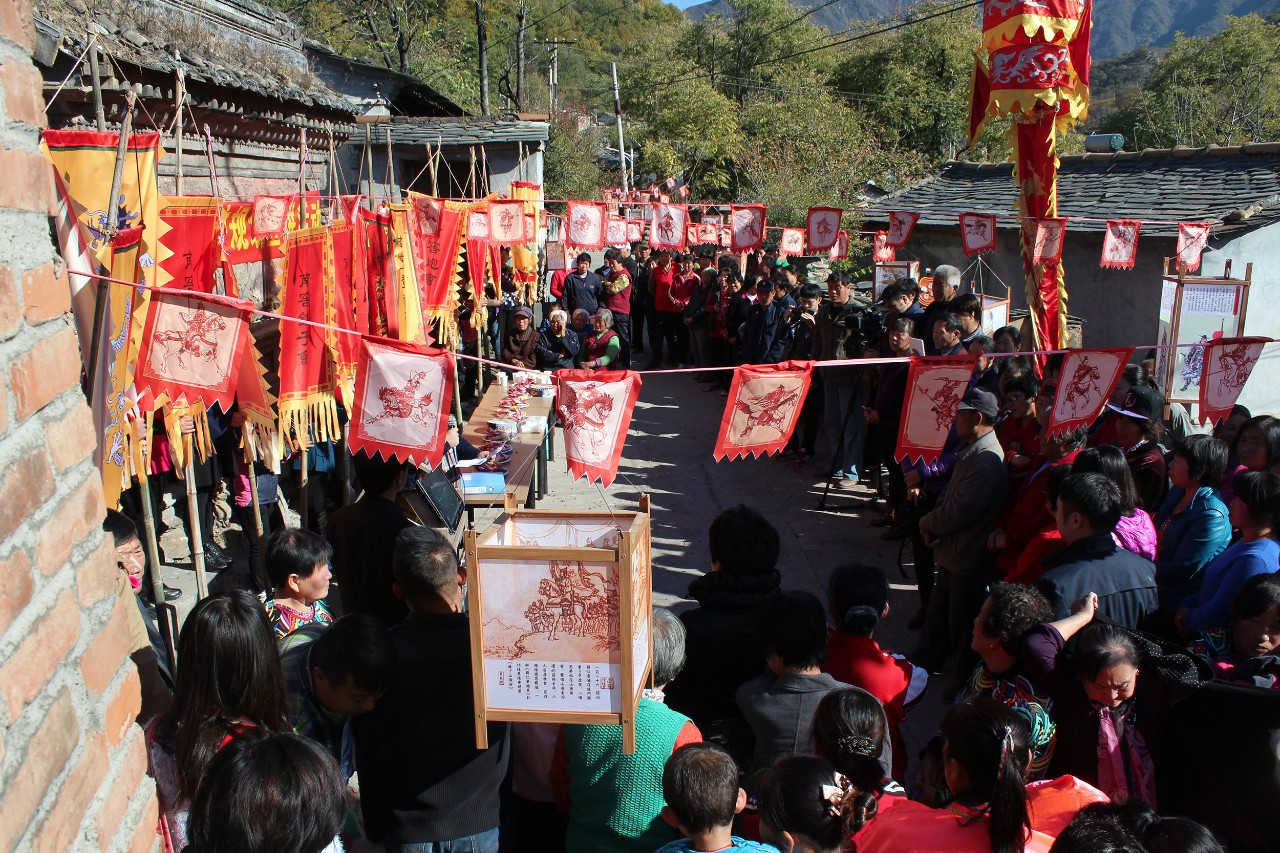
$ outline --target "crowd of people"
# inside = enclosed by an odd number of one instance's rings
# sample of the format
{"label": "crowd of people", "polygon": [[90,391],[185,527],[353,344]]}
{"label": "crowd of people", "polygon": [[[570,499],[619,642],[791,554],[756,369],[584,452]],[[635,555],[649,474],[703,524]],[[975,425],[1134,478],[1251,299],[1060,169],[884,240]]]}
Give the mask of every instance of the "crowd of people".
{"label": "crowd of people", "polygon": [[[1280,420],[1238,408],[1210,433],[1198,432],[1152,382],[1148,364],[1128,365],[1098,423],[1054,436],[1046,430],[1063,360],[1009,356],[1023,347],[1016,328],[982,333],[980,299],[960,292],[959,270],[935,268],[926,308],[917,282],[900,279],[871,305],[837,272],[820,289],[777,257],[752,257],[747,278],[709,257],[657,255],[640,243],[635,254],[610,249],[602,276],[585,256],[554,285],[558,302],[536,330],[531,309],[515,310],[503,359],[522,367],[617,369],[649,348],[651,365],[718,367],[785,360],[966,352],[979,355],[940,459],[926,466],[892,460],[906,388],[906,364],[823,366],[789,456],[811,460],[822,433],[831,451],[822,473],[847,487],[863,485],[884,501],[883,537],[910,547],[920,605],[910,619],[916,645],[893,652],[877,639],[891,606],[885,569],[856,560],[833,568],[822,598],[789,581],[769,514],[742,504],[719,513],[704,537],[709,563],[689,586],[690,609],[652,612],[653,678],[635,714],[636,750],[627,754],[618,725],[488,722],[487,748],[477,748],[466,571],[453,545],[410,521],[395,500],[412,472],[395,461],[353,456],[361,497],[306,530],[276,525],[266,538],[252,591],[222,590],[198,602],[181,628],[174,670],[141,597],[136,627],[156,653],[141,665],[149,764],[164,809],[159,827],[166,849],[181,851],[642,851],[1142,851],[1266,849],[1275,844],[1280,764]],[[106,522],[128,587],[141,592],[144,558],[133,521],[113,511]],[[903,730],[909,713],[928,691],[949,705],[936,734],[920,744]]]}

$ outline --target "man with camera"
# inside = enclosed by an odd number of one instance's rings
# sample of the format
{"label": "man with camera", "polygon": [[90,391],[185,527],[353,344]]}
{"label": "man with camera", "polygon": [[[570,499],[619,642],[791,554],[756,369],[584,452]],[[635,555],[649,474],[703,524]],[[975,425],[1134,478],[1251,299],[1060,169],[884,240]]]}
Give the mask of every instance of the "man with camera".
{"label": "man with camera", "polygon": [[[859,481],[859,466],[863,456],[865,421],[861,414],[866,398],[868,378],[862,368],[851,366],[828,366],[819,369],[824,393],[824,425],[834,452],[832,462],[823,473],[835,480],[840,488],[853,488]],[[813,357],[819,361],[854,359],[863,357],[867,342],[865,335],[866,315],[863,307],[852,298],[852,284],[847,274],[832,272],[827,279],[828,299],[815,313]]]}

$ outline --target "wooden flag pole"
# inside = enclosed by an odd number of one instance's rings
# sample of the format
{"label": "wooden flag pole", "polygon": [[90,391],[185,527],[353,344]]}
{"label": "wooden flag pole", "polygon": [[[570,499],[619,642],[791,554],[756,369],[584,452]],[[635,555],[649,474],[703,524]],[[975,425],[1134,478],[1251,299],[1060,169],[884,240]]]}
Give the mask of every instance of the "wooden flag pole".
{"label": "wooden flag pole", "polygon": [[[137,474],[148,565],[148,573],[151,581],[156,610],[158,624],[171,672],[176,672],[176,658],[174,638],[174,626],[177,620],[170,621],[174,608],[165,601],[156,525],[151,500],[151,493],[148,478],[140,464]],[[139,418],[135,426],[145,431],[150,428],[147,418]]]}

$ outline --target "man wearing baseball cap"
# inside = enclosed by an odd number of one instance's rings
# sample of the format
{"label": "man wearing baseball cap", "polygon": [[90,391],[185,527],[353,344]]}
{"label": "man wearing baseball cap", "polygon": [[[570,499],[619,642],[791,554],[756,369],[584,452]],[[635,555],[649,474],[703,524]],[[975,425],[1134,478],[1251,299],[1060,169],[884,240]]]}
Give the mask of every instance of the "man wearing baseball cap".
{"label": "man wearing baseball cap", "polygon": [[965,443],[958,455],[949,481],[935,508],[919,520],[919,529],[926,545],[933,548],[938,571],[928,607],[923,645],[931,668],[946,659],[946,673],[951,686],[958,687],[973,664],[969,640],[974,619],[982,606],[991,572],[986,547],[987,538],[1003,507],[1008,481],[1003,452],[993,429],[1000,408],[995,394],[983,386],[974,386],[965,392],[955,415],[956,435]]}
{"label": "man wearing baseball cap", "polygon": [[1156,389],[1141,385],[1133,385],[1119,406],[1109,402],[1106,407],[1118,416],[1115,423],[1117,443],[1125,453],[1126,461],[1132,474],[1139,498],[1139,505],[1154,516],[1161,505],[1167,492],[1168,476],[1166,460],[1159,444],[1164,398]]}

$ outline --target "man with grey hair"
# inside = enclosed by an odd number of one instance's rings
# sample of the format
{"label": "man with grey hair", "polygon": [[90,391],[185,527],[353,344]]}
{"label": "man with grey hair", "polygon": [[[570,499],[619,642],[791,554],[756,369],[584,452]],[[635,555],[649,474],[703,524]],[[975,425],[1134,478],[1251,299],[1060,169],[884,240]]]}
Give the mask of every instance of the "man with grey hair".
{"label": "man with grey hair", "polygon": [[680,837],[663,819],[662,777],[665,764],[673,752],[686,744],[702,742],[701,733],[689,719],[665,706],[663,690],[681,671],[685,661],[685,625],[668,610],[654,608],[651,623],[653,655],[652,688],[645,690],[635,715],[636,751],[630,755],[623,754],[621,726],[613,725],[565,725],[558,739],[551,773],[558,804],[569,820],[565,844],[569,851],[584,850],[632,851],[648,853]]}
{"label": "man with grey hair", "polygon": [[938,266],[933,270],[932,301],[926,309],[921,322],[916,327],[921,331],[927,355],[940,355],[931,337],[935,322],[949,310],[949,305],[958,293],[961,283],[961,271],[956,266],[944,264]]}

